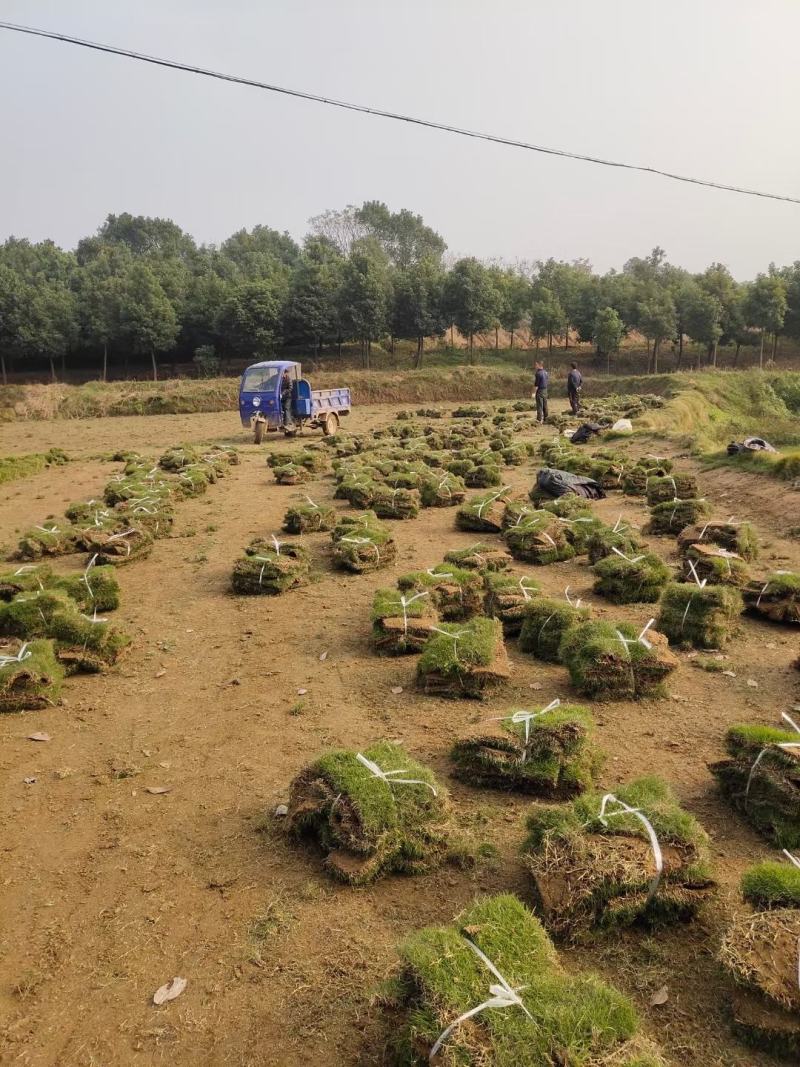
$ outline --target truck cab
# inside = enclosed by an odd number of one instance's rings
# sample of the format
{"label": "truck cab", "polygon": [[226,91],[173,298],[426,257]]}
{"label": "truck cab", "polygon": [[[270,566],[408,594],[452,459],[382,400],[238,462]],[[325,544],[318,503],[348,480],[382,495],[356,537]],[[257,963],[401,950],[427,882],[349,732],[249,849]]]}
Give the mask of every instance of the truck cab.
{"label": "truck cab", "polygon": [[[255,443],[260,443],[266,432],[282,430],[287,435],[295,433],[305,425],[321,427],[326,435],[337,432],[341,416],[350,414],[350,389],[312,390],[308,381],[302,377],[301,363],[277,360],[260,362],[249,366],[242,376],[239,392],[239,410],[242,426],[253,430]],[[295,424],[292,428],[284,426],[281,396],[284,381],[288,378],[291,382],[291,411]]]}
{"label": "truck cab", "polygon": [[255,417],[264,417],[268,430],[277,430],[282,424],[281,392],[284,375],[288,375],[294,384],[300,377],[300,364],[286,361],[266,361],[251,365],[245,371],[240,382],[239,403],[240,416],[243,427],[250,428]]}

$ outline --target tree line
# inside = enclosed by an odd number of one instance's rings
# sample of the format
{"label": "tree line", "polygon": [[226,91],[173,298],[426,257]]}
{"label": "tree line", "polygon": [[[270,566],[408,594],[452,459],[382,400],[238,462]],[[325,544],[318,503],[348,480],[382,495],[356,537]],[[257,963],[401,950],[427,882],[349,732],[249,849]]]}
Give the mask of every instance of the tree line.
{"label": "tree line", "polygon": [[601,275],[585,260],[566,262],[550,260],[512,266],[467,257],[449,261],[444,239],[409,210],[394,211],[375,201],[314,217],[302,246],[287,234],[262,225],[235,233],[219,245],[199,245],[172,220],[123,214],[109,215],[98,231],[67,252],[48,240],[37,243],[11,237],[0,246],[0,371],[46,360],[55,379],[57,361],[101,359],[104,379],[110,359],[149,358],[156,379],[159,356],[169,352],[182,361],[194,359],[201,373],[216,373],[222,357],[252,360],[267,357],[278,346],[303,346],[319,354],[323,347],[357,343],[367,368],[373,343],[406,339],[416,343],[416,367],[422,364],[425,339],[446,337],[455,328],[474,346],[475,337],[503,329],[513,343],[521,331],[552,350],[555,338],[588,342],[610,362],[626,335],[635,332],[647,340],[649,371],[657,372],[663,343],[675,346],[677,367],[684,364],[686,340],[696,342],[715,366],[719,345],[757,345],[762,367],[768,340],[774,357],[780,335],[800,340],[800,261],[780,268],[773,265],[750,282],[738,282],[721,262],[698,274],[669,264],[662,248]]}

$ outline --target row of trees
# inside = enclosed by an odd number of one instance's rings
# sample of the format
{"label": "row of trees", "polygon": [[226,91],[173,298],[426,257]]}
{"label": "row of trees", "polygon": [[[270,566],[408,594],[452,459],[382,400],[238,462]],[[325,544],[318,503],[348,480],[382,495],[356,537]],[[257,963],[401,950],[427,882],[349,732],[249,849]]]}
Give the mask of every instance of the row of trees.
{"label": "row of trees", "polygon": [[622,270],[597,275],[587,261],[561,262],[552,259],[514,267],[467,258],[447,262],[445,241],[418,216],[404,210],[393,214],[383,203],[369,202],[315,217],[301,247],[287,234],[262,226],[236,232],[219,246],[200,246],[172,220],[111,214],[95,235],[81,240],[74,251],[64,251],[48,240],[37,244],[10,237],[0,248],[0,369],[32,358],[49,361],[53,377],[57,360],[101,356],[105,378],[109,355],[149,357],[156,378],[159,354],[171,351],[212,371],[221,357],[262,359],[279,344],[306,346],[318,353],[324,345],[358,342],[367,367],[373,342],[398,338],[416,341],[417,365],[421,364],[425,338],[444,338],[455,326],[473,348],[475,336],[506,331],[512,347],[521,330],[552,349],[555,338],[594,343],[598,353],[610,357],[633,330],[647,339],[650,370],[657,371],[664,342],[676,345],[678,367],[683,363],[687,338],[701,345],[714,365],[719,344],[758,345],[762,364],[768,335],[775,347],[781,334],[800,339],[800,262],[780,269],[773,265],[752,282],[738,283],[721,263],[696,275],[668,263],[662,249],[628,261]]}

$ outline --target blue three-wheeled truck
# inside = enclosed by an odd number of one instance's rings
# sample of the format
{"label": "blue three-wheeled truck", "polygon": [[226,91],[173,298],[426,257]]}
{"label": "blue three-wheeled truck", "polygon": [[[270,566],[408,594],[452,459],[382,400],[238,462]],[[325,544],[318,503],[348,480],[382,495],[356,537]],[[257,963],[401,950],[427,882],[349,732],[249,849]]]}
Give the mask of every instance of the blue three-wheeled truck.
{"label": "blue three-wheeled truck", "polygon": [[[261,443],[266,432],[282,430],[286,436],[292,436],[305,426],[321,427],[325,435],[336,434],[341,417],[350,414],[351,396],[349,388],[312,390],[308,381],[302,377],[300,363],[288,361],[269,361],[253,364],[246,369],[241,379],[239,395],[239,408],[242,425],[253,431],[255,444]],[[285,379],[291,383],[289,411],[284,412],[282,399]]]}

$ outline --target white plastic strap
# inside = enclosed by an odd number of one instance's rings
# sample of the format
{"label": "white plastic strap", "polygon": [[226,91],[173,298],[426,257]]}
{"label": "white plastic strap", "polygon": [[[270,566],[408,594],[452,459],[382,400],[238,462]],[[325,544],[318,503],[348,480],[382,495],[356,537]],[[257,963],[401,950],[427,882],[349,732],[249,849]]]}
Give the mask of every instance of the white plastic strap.
{"label": "white plastic strap", "polygon": [[628,562],[634,564],[645,558],[645,554],[641,554],[634,557],[630,557],[612,545],[612,552],[613,552]]}
{"label": "white plastic strap", "polygon": [[0,655],[0,669],[4,668],[15,663],[21,663],[28,659],[32,654],[28,647],[28,642],[24,642],[16,655],[7,655],[9,654]]}
{"label": "white plastic strap", "polygon": [[612,532],[617,533],[621,533],[628,529],[628,525],[622,522],[622,515],[621,512],[612,528]]}
{"label": "white plastic strap", "polygon": [[422,785],[431,790],[434,796],[438,795],[436,789],[428,781],[400,778],[394,776],[407,773],[405,769],[399,769],[388,771],[384,771],[374,762],[370,760],[361,753],[357,753],[356,758],[359,762],[369,770],[372,776],[383,781],[389,786],[396,784],[415,784]]}
{"label": "white plastic strap", "polygon": [[[656,893],[659,886],[663,870],[663,854],[656,833],[649,819],[642,813],[640,809],[631,807],[619,799],[614,794],[608,793],[602,799],[598,818],[606,827],[608,818],[628,814],[635,816],[646,829],[652,847],[656,871],[655,875],[651,881],[645,906],[649,905]],[[609,802],[618,805],[618,810],[607,813],[606,809]]]}
{"label": "white plastic strap", "polygon": [[314,502],[307,494],[305,498],[310,506],[318,510],[319,506],[319,505]]}
{"label": "white plastic strap", "polygon": [[769,587],[770,581],[768,580],[763,587],[756,601],[755,606],[758,607],[764,594],[765,594]]}
{"label": "white plastic strap", "polygon": [[524,711],[517,711],[509,716],[494,717],[488,721],[508,721],[515,725],[524,724],[525,734],[525,745],[527,746],[529,742],[530,732],[530,722],[534,719],[543,715],[559,707],[562,702],[557,698],[544,708],[536,712]]}
{"label": "white plastic strap", "polygon": [[482,518],[483,510],[505,493],[509,491],[511,487],[509,486],[503,486],[500,490],[486,498],[476,509],[478,517]]}
{"label": "white plastic strap", "polygon": [[83,582],[86,586],[92,600],[94,600],[94,596],[88,576],[92,567],[95,566],[98,555],[96,552],[90,559],[85,569],[82,579]]}
{"label": "white plastic strap", "polygon": [[462,1014],[441,1033],[434,1044],[429,1054],[429,1062],[433,1061],[439,1049],[453,1031],[463,1022],[483,1011],[492,1008],[504,1008],[517,1006],[521,1008],[529,1019],[533,1018],[518,994],[527,987],[523,986],[513,988],[489,959],[471,940],[465,938],[466,943],[496,978],[498,982],[489,985],[489,992],[493,995],[477,1006]]}
{"label": "white plastic strap", "polygon": [[380,553],[376,544],[369,537],[355,537],[347,536],[340,539],[343,542],[359,545],[370,545],[375,552],[377,560],[380,561]]}
{"label": "white plastic strap", "polygon": [[782,852],[796,868],[800,869],[800,859],[799,859],[786,849],[784,848]]}
{"label": "white plastic strap", "polygon": [[58,526],[54,525],[49,528],[43,526],[37,525],[35,529],[48,534],[55,534],[59,532]]}
{"label": "white plastic strap", "polygon": [[[518,584],[523,596],[526,601],[531,599],[528,589],[525,583],[532,580],[526,576],[522,576],[520,579]],[[531,588],[536,589],[535,582]]]}
{"label": "white plastic strap", "polygon": [[564,590],[564,595],[566,600],[571,607],[578,609],[582,603],[582,599],[578,598],[573,602],[570,596],[569,592],[570,586],[568,585]]}
{"label": "white plastic strap", "polygon": [[646,637],[647,632],[655,622],[655,618],[651,618],[635,639],[629,639],[624,637],[620,630],[616,630],[617,636],[624,647],[628,652],[628,646],[639,643],[648,650],[652,649],[652,644]]}
{"label": "white plastic strap", "polygon": [[696,564],[692,559],[687,560],[690,573],[693,578],[700,589],[704,588],[708,582],[707,578],[701,580],[697,571]]}
{"label": "white plastic strap", "polygon": [[[765,755],[769,750],[770,746],[766,745],[758,754],[752,765],[749,773],[744,796],[745,803],[747,802],[752,782],[757,768]],[[778,742],[775,747],[786,750],[800,748],[800,742]],[[784,712],[781,717],[800,735],[800,727],[788,714]]]}
{"label": "white plastic strap", "polygon": [[429,595],[428,591],[424,591],[407,598],[406,596],[401,594],[399,598],[399,602],[401,606],[403,614],[404,636],[406,636],[408,632],[408,622],[407,607],[416,600],[425,597]]}

